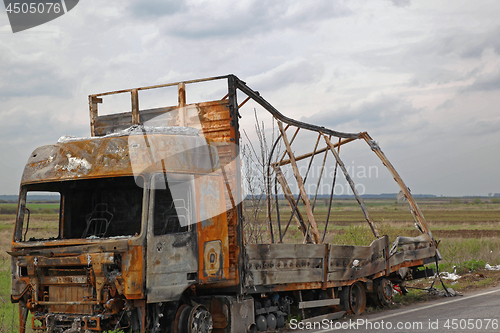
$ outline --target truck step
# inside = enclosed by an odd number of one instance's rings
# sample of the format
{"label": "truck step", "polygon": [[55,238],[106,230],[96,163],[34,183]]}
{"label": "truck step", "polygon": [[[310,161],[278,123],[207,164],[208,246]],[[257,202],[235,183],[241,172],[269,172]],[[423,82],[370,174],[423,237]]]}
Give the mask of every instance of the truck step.
{"label": "truck step", "polygon": [[322,315],[305,319],[301,320],[304,322],[320,322],[326,319],[327,320],[336,320],[341,318],[345,313],[345,311],[338,311],[338,312]]}
{"label": "truck step", "polygon": [[339,305],[340,303],[340,299],[336,298],[337,299],[326,299],[322,300],[306,301],[299,302],[298,306],[300,310],[301,309],[310,308],[326,306],[335,305]]}

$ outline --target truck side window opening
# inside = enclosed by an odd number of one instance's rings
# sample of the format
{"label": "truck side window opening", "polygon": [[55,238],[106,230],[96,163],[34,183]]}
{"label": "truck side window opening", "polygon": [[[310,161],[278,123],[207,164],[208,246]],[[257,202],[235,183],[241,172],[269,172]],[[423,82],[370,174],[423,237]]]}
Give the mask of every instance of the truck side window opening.
{"label": "truck side window opening", "polygon": [[[15,238],[19,241],[52,240],[59,238],[60,213],[61,203],[61,196],[59,192],[48,190],[41,190],[37,191],[27,191],[24,203],[21,208],[19,219],[22,224],[22,229],[21,238]],[[54,198],[44,202],[40,201],[38,195],[50,196]]]}
{"label": "truck side window opening", "polygon": [[187,232],[189,229],[189,192],[190,186],[186,183],[178,183],[174,185],[176,187],[175,198],[173,198],[172,192],[169,187],[162,183],[155,187],[154,214],[153,232],[155,236],[183,232]]}

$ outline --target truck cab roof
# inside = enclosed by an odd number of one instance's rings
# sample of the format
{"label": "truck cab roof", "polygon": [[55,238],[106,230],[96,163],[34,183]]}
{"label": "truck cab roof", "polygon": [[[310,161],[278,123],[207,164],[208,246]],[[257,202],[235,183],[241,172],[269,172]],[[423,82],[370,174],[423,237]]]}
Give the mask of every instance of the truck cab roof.
{"label": "truck cab roof", "polygon": [[218,159],[217,152],[204,137],[198,136],[198,129],[186,127],[155,127],[134,126],[123,131],[104,136],[87,138],[61,137],[57,144],[42,146],[35,149],[28,159],[22,178],[22,184],[93,178],[139,175],[143,173],[160,172],[202,174],[213,172],[218,167]]}

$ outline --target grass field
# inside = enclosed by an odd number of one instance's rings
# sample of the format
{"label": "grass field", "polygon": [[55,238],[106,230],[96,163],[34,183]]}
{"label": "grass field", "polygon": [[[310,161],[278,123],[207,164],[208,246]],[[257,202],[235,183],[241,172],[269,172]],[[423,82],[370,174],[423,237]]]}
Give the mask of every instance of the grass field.
{"label": "grass field", "polygon": [[[432,198],[417,200],[422,211],[435,238],[440,241],[439,248],[444,259],[440,265],[440,269],[449,271],[454,266],[462,274],[482,268],[487,263],[493,265],[500,264],[500,210],[500,203],[485,197],[479,201],[472,198]],[[10,248],[17,204],[0,203],[0,332],[17,332],[17,304],[10,304],[10,256],[6,253]],[[337,200],[331,210],[329,226],[325,240],[331,244],[369,245],[374,238],[358,205],[354,200]],[[408,209],[407,203],[398,203],[391,199],[367,199],[366,204],[382,235],[387,234],[392,242],[398,235],[415,236],[419,233],[414,226],[414,220]],[[28,205],[31,212],[30,227],[33,231],[44,233],[55,233],[57,229],[59,205],[55,203],[34,203]],[[265,207],[257,215],[257,217],[248,233],[257,233],[264,242],[269,239],[268,227],[265,221]],[[323,200],[319,200],[315,208],[315,215],[320,231],[323,232],[328,211]],[[466,290],[472,286],[488,285],[499,279],[486,277],[477,281],[472,278],[453,288]],[[286,242],[302,242],[303,238],[296,225],[296,221],[292,219],[286,238]],[[280,202],[280,214],[283,230],[290,217],[290,210],[285,200]],[[419,292],[412,292],[413,298],[419,299]],[[277,222],[273,226],[277,238]]]}
{"label": "grass field", "polygon": [[18,319],[18,308],[17,304],[12,304],[10,301],[10,260],[5,259],[1,259],[0,262],[1,265],[0,270],[0,332],[19,332]]}

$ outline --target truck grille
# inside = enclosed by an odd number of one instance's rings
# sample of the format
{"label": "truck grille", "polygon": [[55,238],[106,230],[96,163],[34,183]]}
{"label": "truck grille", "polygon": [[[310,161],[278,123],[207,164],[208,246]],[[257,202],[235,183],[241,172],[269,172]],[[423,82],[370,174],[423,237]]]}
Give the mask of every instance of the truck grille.
{"label": "truck grille", "polygon": [[[92,298],[92,291],[91,287],[87,286],[69,286],[65,285],[61,286],[49,286],[49,302],[75,302],[90,301]],[[59,304],[55,305],[49,305],[49,311],[53,313],[91,314],[92,314],[92,305],[78,305]]]}

